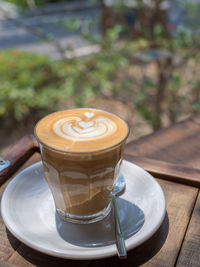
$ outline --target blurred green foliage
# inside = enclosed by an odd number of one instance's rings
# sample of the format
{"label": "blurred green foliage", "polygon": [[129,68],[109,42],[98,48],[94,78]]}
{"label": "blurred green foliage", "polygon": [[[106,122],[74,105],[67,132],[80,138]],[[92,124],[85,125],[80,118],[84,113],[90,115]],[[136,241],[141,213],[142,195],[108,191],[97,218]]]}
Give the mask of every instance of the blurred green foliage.
{"label": "blurred green foliage", "polygon": [[[0,52],[0,121],[8,126],[18,121],[25,121],[29,119],[36,119],[50,112],[69,107],[67,102],[70,98],[70,107],[83,107],[87,104],[88,99],[95,99],[101,96],[120,99],[125,103],[132,103],[132,107],[136,107],[141,116],[147,120],[152,126],[156,125],[158,118],[158,114],[154,108],[155,106],[157,80],[150,75],[140,73],[135,75],[135,70],[131,70],[135,67],[134,57],[138,52],[147,48],[149,44],[143,39],[133,42],[115,42],[119,31],[117,30],[114,37],[113,29],[109,32],[110,39],[104,44],[104,48],[97,54],[79,58],[74,58],[62,61],[54,61],[46,56],[18,51],[11,51],[9,50]],[[190,89],[191,94],[189,98],[184,98],[180,90],[183,85],[181,74],[173,72],[169,77],[168,89],[165,95],[165,111],[169,113],[173,116],[175,111],[177,112],[177,104],[180,100],[190,106],[190,110],[199,111],[199,90],[200,82],[197,77],[194,79],[188,79],[187,84]]]}
{"label": "blurred green foliage", "polygon": [[[25,121],[30,118],[34,119],[61,108],[67,108],[67,99],[71,99],[70,105],[76,107],[81,107],[85,105],[88,99],[102,95],[117,95],[121,88],[125,90],[129,90],[129,81],[123,77],[129,65],[128,54],[133,51],[144,45],[141,41],[137,46],[133,45],[129,47],[125,47],[119,43],[116,44],[114,50],[110,50],[109,46],[97,54],[85,57],[72,59],[61,61],[54,61],[45,56],[27,52],[6,50],[0,52],[0,117],[1,123],[7,124],[11,124],[16,121]],[[111,33],[111,37],[114,43],[114,37]]]}
{"label": "blurred green foliage", "polygon": [[[197,71],[200,64],[199,48],[200,44],[199,36],[194,32],[192,27],[182,25],[172,32],[168,26],[167,16],[157,16],[160,10],[148,10],[150,22],[145,24],[138,19],[136,30],[141,34],[135,37],[124,38],[124,32],[129,32],[124,24],[115,23],[106,29],[106,35],[101,37],[90,34],[93,23],[89,23],[86,31],[81,32],[91,43],[99,45],[101,49],[99,53],[85,57],[66,59],[57,63],[44,56],[15,51],[8,51],[0,52],[0,121],[8,117],[10,123],[36,117],[62,108],[67,108],[67,100],[71,99],[70,106],[79,107],[86,106],[88,99],[103,96],[118,99],[128,104],[133,103],[129,107],[136,108],[140,115],[155,129],[162,127],[163,114],[172,124],[182,114],[182,110],[191,113],[200,111],[200,79]],[[62,24],[67,30],[80,32],[83,24],[77,17],[71,19],[63,19],[54,22]],[[144,0],[138,2],[138,9],[144,9]],[[188,7],[190,13],[197,11],[190,3]],[[73,51],[72,47],[67,46],[66,51]],[[153,67],[154,74],[147,71]]]}
{"label": "blurred green foliage", "polygon": [[[154,5],[150,3],[147,5],[147,1],[139,0],[135,9],[137,16],[135,24],[136,32],[128,25],[124,24],[126,31],[131,33],[127,41],[134,42],[142,37],[146,41],[146,46],[140,51],[139,60],[139,65],[144,69],[142,77],[135,76],[132,83],[129,83],[130,93],[130,99],[132,98],[141,116],[148,121],[154,130],[159,129],[163,124],[163,117],[169,121],[169,123],[174,123],[184,112],[188,114],[200,111],[200,80],[197,71],[200,64],[200,42],[198,22],[198,16],[200,8],[200,3],[196,1],[195,2],[187,1],[177,1],[185,16],[181,18],[181,23],[174,24],[169,21],[168,9],[160,8],[164,1],[155,1]],[[151,62],[155,71],[153,75],[144,70],[151,68]],[[134,81],[138,87],[135,92],[133,85]],[[125,93],[122,86],[119,94]],[[121,10],[119,5],[118,12]]]}
{"label": "blurred green foliage", "polygon": [[[38,115],[48,111],[47,110],[51,111],[55,109],[55,105],[62,96],[62,90],[60,90],[62,82],[62,78],[59,69],[59,63],[53,62],[46,56],[16,51],[8,51],[0,51],[0,119],[6,123],[11,123],[16,120],[24,120],[30,116]],[[5,119],[9,118],[9,120]]]}

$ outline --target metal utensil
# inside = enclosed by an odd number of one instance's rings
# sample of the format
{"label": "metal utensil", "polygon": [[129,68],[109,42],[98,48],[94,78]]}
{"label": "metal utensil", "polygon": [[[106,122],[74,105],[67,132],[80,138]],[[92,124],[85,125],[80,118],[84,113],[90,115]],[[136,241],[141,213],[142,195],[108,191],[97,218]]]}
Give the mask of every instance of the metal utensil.
{"label": "metal utensil", "polygon": [[120,194],[125,190],[125,180],[123,176],[124,175],[120,175],[118,179],[116,181],[113,188],[111,195],[112,202],[114,214],[115,231],[116,243],[118,253],[118,257],[121,259],[123,259],[127,258],[127,253],[125,243],[123,236],[120,222],[118,209],[117,204],[116,197]]}

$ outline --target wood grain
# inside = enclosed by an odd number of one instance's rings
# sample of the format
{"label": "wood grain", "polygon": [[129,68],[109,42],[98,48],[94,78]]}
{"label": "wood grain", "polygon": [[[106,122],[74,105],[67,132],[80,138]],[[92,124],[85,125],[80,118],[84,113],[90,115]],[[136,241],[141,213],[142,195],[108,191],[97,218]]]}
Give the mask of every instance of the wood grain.
{"label": "wood grain", "polygon": [[42,253],[36,251],[23,244],[21,244],[15,253],[13,253],[11,257],[9,259],[9,263],[22,267],[30,267],[34,266],[41,267],[64,267],[68,266],[73,267],[84,267],[89,266],[89,261],[85,260],[71,260],[63,259],[46,255]]}
{"label": "wood grain", "polygon": [[167,213],[165,217],[164,221],[159,230],[155,233],[153,237],[140,246],[133,250],[128,252],[128,258],[122,262],[116,257],[108,258],[108,259],[92,261],[89,265],[95,267],[102,266],[124,266],[131,267],[138,266],[169,267],[173,267],[176,261],[179,250],[184,238],[185,232],[187,228],[196,198],[198,191],[196,188],[188,186],[178,184],[167,181],[157,179],[163,189],[166,197],[167,205]]}
{"label": "wood grain", "polygon": [[185,238],[183,244],[177,263],[177,267],[187,266],[194,267],[200,266],[200,195],[199,193],[197,200],[191,219]]}
{"label": "wood grain", "polygon": [[16,265],[8,263],[9,262],[0,261],[0,267],[18,267]]}
{"label": "wood grain", "polygon": [[167,239],[163,247],[156,256],[151,259],[145,266],[174,266],[177,257],[186,232],[188,223],[189,223],[190,219],[198,192],[196,188],[182,185],[165,181],[158,180],[160,183],[165,193],[167,201],[167,207],[169,219],[169,231]]}
{"label": "wood grain", "polygon": [[180,164],[176,164],[153,159],[144,157],[141,157],[129,155],[126,154],[124,157],[127,160],[141,167],[153,175],[157,177],[175,182],[193,186],[200,188],[200,169],[196,169]]}
{"label": "wood grain", "polygon": [[200,169],[200,125],[192,120],[199,120],[199,115],[185,121],[177,123],[173,126],[158,131],[152,134],[139,139],[130,143],[126,145],[125,152],[126,154],[136,156],[147,157],[153,159],[186,165],[191,168]]}
{"label": "wood grain", "polygon": [[[5,261],[7,261],[14,251],[19,247],[20,243],[21,242],[14,238],[9,232],[7,236],[7,234],[5,226],[3,222],[2,217],[0,217],[0,234],[1,238],[0,245],[0,260]],[[12,243],[12,247],[11,245]]]}
{"label": "wood grain", "polygon": [[0,172],[0,185],[5,182],[5,180],[21,166],[37,149],[38,151],[38,145],[36,140],[34,136],[32,135],[26,135],[21,139],[13,146],[11,148],[1,155],[2,158],[10,161],[10,166],[4,170]]}

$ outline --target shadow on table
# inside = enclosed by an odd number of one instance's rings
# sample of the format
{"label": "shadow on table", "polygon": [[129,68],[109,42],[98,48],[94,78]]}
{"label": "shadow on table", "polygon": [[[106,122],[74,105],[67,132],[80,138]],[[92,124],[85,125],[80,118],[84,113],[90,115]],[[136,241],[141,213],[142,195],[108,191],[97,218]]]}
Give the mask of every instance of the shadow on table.
{"label": "shadow on table", "polygon": [[[47,255],[43,253],[37,251],[31,248],[20,242],[18,244],[18,248],[16,245],[16,241],[17,239],[10,233],[8,229],[6,229],[7,235],[8,238],[13,249],[17,251],[18,252],[14,254],[16,255],[12,255],[12,260],[8,262],[15,264],[17,265],[15,266],[28,266],[47,267],[64,267],[68,266],[73,267],[79,266],[82,267],[89,266],[89,265],[91,261],[87,260],[71,260],[59,258],[52,256]],[[21,257],[25,259],[20,260]],[[20,263],[23,262],[23,265]]]}
{"label": "shadow on table", "polygon": [[36,251],[21,243],[17,248],[16,245],[16,239],[7,229],[7,235],[12,247],[20,254],[16,256],[16,262],[11,262],[17,264],[19,260],[20,264],[20,255],[26,260],[34,265],[38,267],[46,267],[57,266],[61,267],[68,266],[88,266],[92,267],[105,266],[131,266],[129,267],[139,266],[150,260],[153,256],[157,254],[162,247],[166,240],[169,230],[169,220],[167,212],[164,219],[164,220],[160,227],[154,235],[148,240],[138,247],[128,252],[128,256],[126,260],[119,260],[117,256],[111,257],[105,259],[95,260],[68,260],[46,255],[42,253]]}
{"label": "shadow on table", "polygon": [[[168,215],[166,212],[164,220],[160,227],[152,237],[142,244],[134,249],[128,252],[127,259],[125,260],[119,260],[117,256],[101,260],[95,260],[90,263],[90,266],[95,267],[101,267],[99,266],[109,267],[113,266],[120,267],[135,267],[140,266],[151,259],[154,256],[158,253],[164,244],[167,238],[169,230],[169,220]],[[154,266],[152,262],[152,264],[148,265]]]}
{"label": "shadow on table", "polygon": [[[103,254],[106,252],[106,246],[113,244],[115,244],[115,236],[113,218],[113,213],[111,212],[105,219],[95,223],[89,224],[82,224],[82,225],[65,222],[55,213],[56,225],[58,233],[63,240],[71,244],[82,247],[94,247],[96,248],[104,246],[105,248],[101,250]],[[142,227],[145,221],[145,216],[142,210],[137,206],[130,202],[126,200],[121,198],[117,198],[117,204],[121,225],[123,233],[125,239],[129,238],[138,232]]]}

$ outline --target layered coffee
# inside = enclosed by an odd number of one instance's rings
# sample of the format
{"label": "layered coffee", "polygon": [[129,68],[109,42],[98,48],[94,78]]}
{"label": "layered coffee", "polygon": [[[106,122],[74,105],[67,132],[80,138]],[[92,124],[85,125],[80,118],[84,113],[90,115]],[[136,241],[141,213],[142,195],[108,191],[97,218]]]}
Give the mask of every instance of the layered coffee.
{"label": "layered coffee", "polygon": [[70,219],[75,222],[77,217],[87,221],[91,217],[102,212],[106,213],[110,200],[109,196],[116,178],[119,174],[122,158],[123,146],[128,134],[128,126],[123,120],[113,114],[101,110],[93,109],[72,109],[51,114],[40,120],[35,129],[36,135],[40,143],[42,157],[45,176],[53,194],[57,211],[64,219]]}

